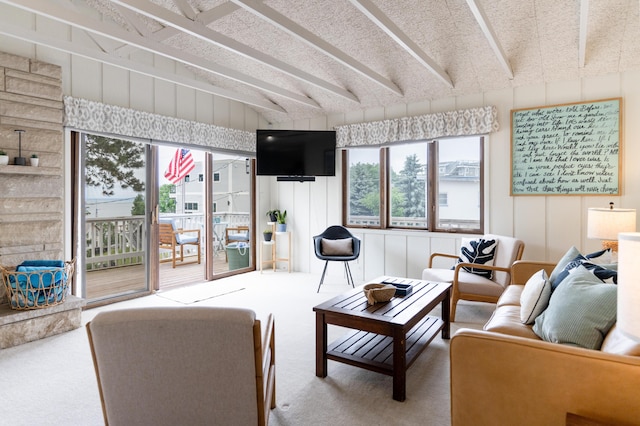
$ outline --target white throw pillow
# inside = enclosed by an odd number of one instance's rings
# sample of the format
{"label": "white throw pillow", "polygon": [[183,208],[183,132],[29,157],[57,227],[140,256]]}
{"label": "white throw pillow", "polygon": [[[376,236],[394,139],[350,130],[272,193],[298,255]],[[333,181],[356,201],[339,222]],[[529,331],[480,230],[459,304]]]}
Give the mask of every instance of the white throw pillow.
{"label": "white throw pillow", "polygon": [[[490,266],[494,266],[494,258],[497,245],[498,244],[496,240],[489,240],[482,238],[477,239],[463,238],[462,237],[460,253],[457,263],[470,263]],[[484,269],[481,267],[463,267],[464,270],[470,273],[481,276],[488,279],[492,279],[493,275],[493,270],[488,269]]]}
{"label": "white throw pillow", "polygon": [[544,269],[542,269],[531,276],[525,285],[520,297],[521,311],[520,315],[522,323],[527,324],[533,324],[536,318],[547,308],[551,295],[551,283]]}

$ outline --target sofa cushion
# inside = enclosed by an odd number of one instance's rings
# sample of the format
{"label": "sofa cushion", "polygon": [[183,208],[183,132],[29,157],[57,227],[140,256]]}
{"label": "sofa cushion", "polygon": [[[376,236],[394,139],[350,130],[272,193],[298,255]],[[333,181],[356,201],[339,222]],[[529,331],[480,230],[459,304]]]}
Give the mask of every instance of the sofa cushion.
{"label": "sofa cushion", "polygon": [[498,307],[502,306],[511,305],[520,306],[520,300],[524,285],[512,284],[506,288],[500,297],[497,303]]}
{"label": "sofa cushion", "polygon": [[322,254],[326,256],[342,256],[353,255],[353,242],[352,238],[336,239],[330,239],[322,238],[321,242],[322,250]]}
{"label": "sofa cushion", "polygon": [[610,284],[603,283],[596,277],[582,266],[578,266],[553,293],[550,299],[548,308],[535,320],[533,331],[544,340],[556,343],[562,343],[592,349],[600,349],[605,336],[616,321],[617,293],[617,286]]}
{"label": "sofa cushion", "polygon": [[[460,269],[459,274],[458,288],[461,293],[472,293],[478,295],[482,295],[494,297],[499,297],[505,289],[502,286],[484,277],[461,270]],[[422,273],[422,280],[433,282],[453,282],[454,275],[455,271],[450,269],[430,268],[425,268]]]}
{"label": "sofa cushion", "polygon": [[484,330],[508,335],[540,340],[540,337],[534,333],[531,326],[522,323],[520,319],[520,306],[514,305],[504,305],[496,308],[488,322],[483,327]]}
{"label": "sofa cushion", "polygon": [[[491,240],[482,238],[476,239],[462,238],[460,253],[458,260],[458,263],[470,263],[481,264],[490,266],[494,266],[494,259],[497,243],[497,241],[492,239]],[[470,273],[478,275],[491,280],[494,271],[480,268],[463,267],[464,270]]]}
{"label": "sofa cushion", "polygon": [[536,318],[547,308],[551,294],[551,285],[545,270],[541,270],[532,275],[525,285],[520,297],[521,313],[521,321],[525,324],[533,324]]}

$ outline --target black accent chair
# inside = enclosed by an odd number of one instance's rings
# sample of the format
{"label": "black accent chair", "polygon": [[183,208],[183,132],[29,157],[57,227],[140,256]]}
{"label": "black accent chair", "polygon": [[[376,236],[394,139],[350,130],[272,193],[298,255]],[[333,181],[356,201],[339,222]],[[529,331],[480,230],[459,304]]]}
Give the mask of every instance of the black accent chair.
{"label": "black accent chair", "polygon": [[[345,272],[348,284],[355,288],[353,279],[348,262],[357,259],[360,253],[361,241],[342,226],[336,225],[328,227],[323,233],[313,237],[315,254],[318,259],[326,261],[318,288],[317,293],[324,280],[329,261],[343,261],[345,266]],[[351,239],[350,247],[345,240]],[[325,242],[323,245],[323,238]]]}

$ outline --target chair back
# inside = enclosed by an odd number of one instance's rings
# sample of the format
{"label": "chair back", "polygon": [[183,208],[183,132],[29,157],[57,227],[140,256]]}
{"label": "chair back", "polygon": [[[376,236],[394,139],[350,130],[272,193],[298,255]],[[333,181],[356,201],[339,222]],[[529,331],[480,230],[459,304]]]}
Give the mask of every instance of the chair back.
{"label": "chair back", "polygon": [[[524,251],[524,242],[516,238],[491,234],[487,234],[483,237],[490,240],[493,239],[498,242],[494,258],[494,265],[510,269],[514,262],[521,259]],[[495,271],[493,281],[505,287],[510,284],[510,274],[502,271]]]}
{"label": "chair back", "polygon": [[174,231],[172,223],[161,222],[157,225],[159,225],[159,243],[162,245],[171,245],[174,243],[175,237]]}
{"label": "chair back", "polygon": [[[349,230],[342,226],[338,225],[334,225],[329,227],[320,234],[313,237],[314,243],[314,250],[316,257],[322,260],[334,260],[345,261],[354,260],[359,257],[361,243],[360,239],[354,236]],[[338,255],[327,255],[323,253],[322,244],[322,239],[333,240],[347,239],[348,238],[352,238],[352,254]]]}
{"label": "chair back", "polygon": [[163,308],[134,309],[100,312],[87,326],[106,424],[112,425],[143,424],[163,425],[196,424],[258,425],[258,393],[256,389],[256,366],[254,340],[255,313],[247,309],[201,307]]}

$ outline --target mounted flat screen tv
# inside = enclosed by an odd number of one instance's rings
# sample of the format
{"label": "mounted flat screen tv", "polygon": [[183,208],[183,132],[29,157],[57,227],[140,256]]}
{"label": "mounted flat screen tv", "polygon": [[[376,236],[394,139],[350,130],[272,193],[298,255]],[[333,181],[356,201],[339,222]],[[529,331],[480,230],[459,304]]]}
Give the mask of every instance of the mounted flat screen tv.
{"label": "mounted flat screen tv", "polygon": [[297,177],[335,176],[336,131],[312,131],[288,130],[258,129],[256,135],[257,175],[263,175],[287,177],[293,178],[289,180],[304,180],[292,177]]}

